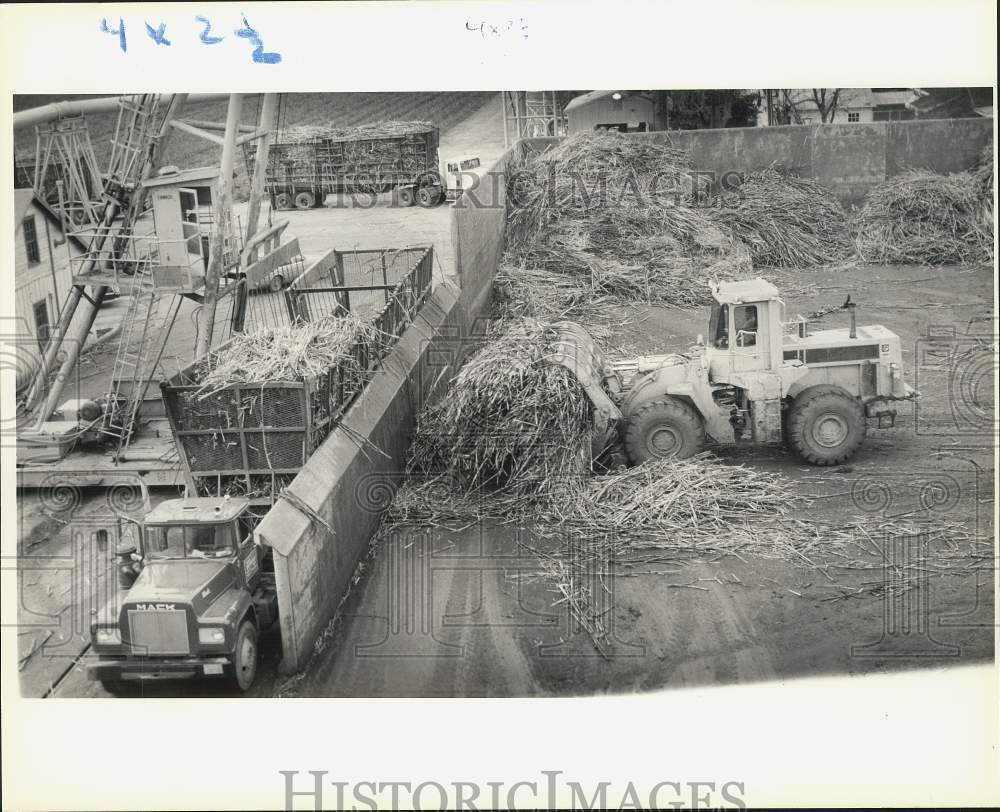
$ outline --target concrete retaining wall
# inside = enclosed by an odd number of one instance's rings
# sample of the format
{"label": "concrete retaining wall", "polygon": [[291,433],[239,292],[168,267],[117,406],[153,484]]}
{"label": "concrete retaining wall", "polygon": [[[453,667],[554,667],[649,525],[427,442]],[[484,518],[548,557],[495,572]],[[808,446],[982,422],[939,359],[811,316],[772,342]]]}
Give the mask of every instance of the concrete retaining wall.
{"label": "concrete retaining wall", "polygon": [[[255,531],[259,542],[273,548],[279,601],[284,673],[296,672],[306,663],[319,636],[351,586],[351,578],[378,527],[382,510],[388,505],[398,481],[417,416],[423,405],[446,387],[451,375],[482,334],[476,320],[487,312],[494,273],[502,251],[504,222],[502,178],[485,172],[479,199],[453,207],[451,231],[459,286],[449,281],[437,285],[415,320],[383,362],[378,372],[335,430],[317,450],[287,489],[288,498],[279,499]],[[501,196],[497,205],[483,205],[485,194]],[[506,155],[492,170],[493,174],[506,163]]]}
{"label": "concrete retaining wall", "polygon": [[[757,170],[778,162],[801,176],[816,178],[833,189],[841,201],[847,205],[858,204],[872,187],[908,168],[924,168],[942,172],[960,171],[976,166],[981,149],[993,138],[992,119],[971,118],[916,121],[693,130],[635,134],[628,137],[665,141],[690,152],[695,167],[720,179],[727,173],[740,173]],[[537,150],[546,148],[561,139],[541,138],[527,141],[526,146]]]}

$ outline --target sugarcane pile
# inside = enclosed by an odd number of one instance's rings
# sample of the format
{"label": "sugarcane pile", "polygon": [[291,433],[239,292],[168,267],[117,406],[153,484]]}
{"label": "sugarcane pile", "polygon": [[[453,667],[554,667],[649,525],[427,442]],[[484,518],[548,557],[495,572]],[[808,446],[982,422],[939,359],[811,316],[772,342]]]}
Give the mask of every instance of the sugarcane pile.
{"label": "sugarcane pile", "polygon": [[974,173],[974,183],[978,200],[978,216],[979,228],[987,240],[992,244],[995,225],[994,196],[994,149],[991,141],[982,151],[979,164]]}
{"label": "sugarcane pile", "polygon": [[992,212],[985,216],[982,196],[984,177],[968,172],[944,174],[923,170],[909,170],[887,180],[870,191],[855,221],[856,241],[859,255],[865,262],[932,265],[991,262],[993,254],[993,235]]}
{"label": "sugarcane pile", "polygon": [[798,178],[773,168],[747,174],[737,190],[717,196],[711,211],[712,219],[748,247],[754,267],[767,268],[807,268],[845,260],[855,252],[845,212],[831,189],[811,179]]}
{"label": "sugarcane pile", "polygon": [[369,140],[417,134],[427,132],[435,127],[432,123],[424,121],[387,121],[344,127],[329,125],[298,125],[282,129],[281,134],[281,143],[304,143],[322,140]]}
{"label": "sugarcane pile", "polygon": [[457,492],[501,491],[522,495],[540,492],[552,487],[562,477],[583,475],[590,470],[591,404],[577,380],[566,368],[549,362],[559,337],[558,327],[530,320],[512,322],[466,362],[451,383],[448,394],[422,412],[411,448],[410,470],[421,474],[444,476]]}
{"label": "sugarcane pile", "polygon": [[272,327],[236,336],[219,350],[205,357],[198,366],[195,375],[199,385],[195,395],[201,400],[231,386],[301,381],[324,374],[337,365],[345,368],[345,373],[360,373],[357,348],[366,345],[374,345],[379,333],[373,323],[350,312],[336,317],[331,316],[312,322]]}
{"label": "sugarcane pile", "polygon": [[[508,171],[507,196],[506,251],[501,268],[500,295],[515,305],[511,310],[551,319],[581,308],[592,299],[607,297],[623,302],[689,305],[706,301],[706,280],[732,278],[750,269],[748,253],[724,230],[715,225],[696,204],[707,198],[708,190],[699,184],[686,153],[657,142],[628,138],[618,133],[586,133],[572,136],[550,150],[527,157]],[[553,276],[559,276],[558,284],[545,283]]]}

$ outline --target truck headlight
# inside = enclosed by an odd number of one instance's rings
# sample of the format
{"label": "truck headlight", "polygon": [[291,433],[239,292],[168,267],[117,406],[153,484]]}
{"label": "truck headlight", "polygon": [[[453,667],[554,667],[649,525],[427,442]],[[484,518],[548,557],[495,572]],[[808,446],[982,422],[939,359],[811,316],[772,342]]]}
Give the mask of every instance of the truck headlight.
{"label": "truck headlight", "polygon": [[224,629],[220,628],[207,627],[205,628],[199,628],[199,642],[203,644],[221,644],[225,642],[225,634]]}
{"label": "truck headlight", "polygon": [[96,643],[100,645],[121,645],[121,636],[118,627],[104,627],[96,629]]}

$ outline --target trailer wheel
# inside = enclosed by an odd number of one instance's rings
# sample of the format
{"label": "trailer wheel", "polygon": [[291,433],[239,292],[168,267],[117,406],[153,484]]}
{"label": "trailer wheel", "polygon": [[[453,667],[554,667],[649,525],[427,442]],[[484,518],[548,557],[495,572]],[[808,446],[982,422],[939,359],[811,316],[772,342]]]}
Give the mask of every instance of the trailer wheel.
{"label": "trailer wheel", "polygon": [[287,210],[291,208],[291,199],[288,193],[283,192],[275,195],[273,199],[274,201],[274,207],[279,210]]}
{"label": "trailer wheel", "polygon": [[672,397],[665,397],[644,404],[627,418],[624,441],[626,454],[631,464],[638,464],[648,460],[668,458],[685,459],[697,453],[704,443],[704,427],[700,416],[687,403]]}
{"label": "trailer wheel", "polygon": [[805,460],[813,465],[826,466],[839,464],[850,458],[863,442],[867,432],[867,424],[862,404],[839,387],[824,385],[807,388],[795,398],[789,411],[788,424],[788,441],[792,448]]}
{"label": "trailer wheel", "polygon": [[258,655],[258,637],[256,628],[251,620],[247,619],[239,627],[233,659],[232,678],[237,688],[242,692],[249,690],[256,678]]}
{"label": "trailer wheel", "polygon": [[309,210],[315,206],[315,196],[310,192],[304,191],[296,194],[295,199],[295,207],[301,210]]}
{"label": "trailer wheel", "polygon": [[413,190],[411,187],[400,187],[397,191],[397,198],[401,206],[408,207],[414,205],[415,200]]}
{"label": "trailer wheel", "polygon": [[441,192],[440,187],[434,186],[422,186],[417,193],[417,201],[420,206],[424,208],[430,208],[438,205],[441,200]]}

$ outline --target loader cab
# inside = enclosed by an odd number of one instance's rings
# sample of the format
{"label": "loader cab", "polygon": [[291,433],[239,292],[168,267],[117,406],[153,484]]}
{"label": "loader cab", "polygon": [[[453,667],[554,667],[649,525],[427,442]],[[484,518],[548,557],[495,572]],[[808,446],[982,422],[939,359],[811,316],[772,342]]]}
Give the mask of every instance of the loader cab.
{"label": "loader cab", "polygon": [[762,279],[723,283],[711,287],[715,301],[711,308],[709,331],[709,356],[713,380],[726,381],[730,374],[772,370],[781,363],[781,322],[783,305],[774,286]]}

